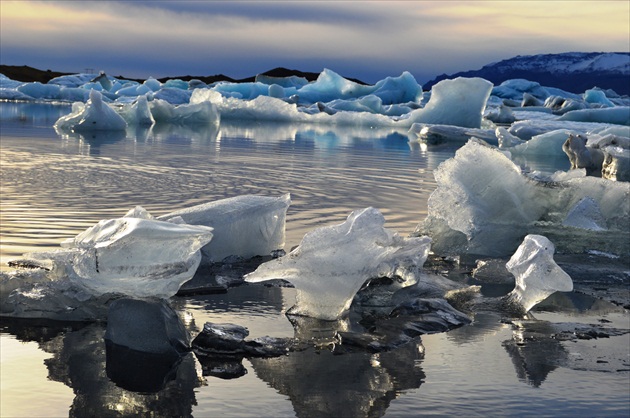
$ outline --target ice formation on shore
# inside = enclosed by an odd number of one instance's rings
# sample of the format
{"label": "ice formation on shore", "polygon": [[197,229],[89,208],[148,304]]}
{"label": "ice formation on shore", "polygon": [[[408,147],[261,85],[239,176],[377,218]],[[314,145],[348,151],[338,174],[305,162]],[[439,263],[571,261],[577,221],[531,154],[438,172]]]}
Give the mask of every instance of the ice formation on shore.
{"label": "ice formation on shore", "polygon": [[252,283],[275,279],[283,279],[292,283],[297,289],[297,305],[291,310],[294,314],[335,321],[347,311],[356,293],[368,280],[383,277],[399,277],[411,284],[415,281],[414,269],[422,266],[427,257],[431,241],[428,237],[404,238],[384,228],[384,219],[381,213],[372,207],[352,212],[343,224],[318,228],[306,234],[299,246],[287,255],[263,264],[254,272],[245,276],[245,280]]}

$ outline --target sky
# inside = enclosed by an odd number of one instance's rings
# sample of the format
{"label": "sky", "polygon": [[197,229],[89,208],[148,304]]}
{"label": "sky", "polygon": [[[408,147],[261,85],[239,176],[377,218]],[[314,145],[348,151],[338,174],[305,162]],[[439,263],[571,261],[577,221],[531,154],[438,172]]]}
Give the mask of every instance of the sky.
{"label": "sky", "polygon": [[568,52],[630,52],[630,0],[503,1],[499,0],[471,1],[442,0],[438,1],[164,1],[18,1],[0,0],[0,64],[29,66],[56,71],[78,73],[89,69],[132,78],[225,75],[240,79],[278,67],[315,72],[328,68],[347,77],[354,77],[370,83],[408,71],[422,84],[440,74],[478,69],[487,64],[520,55]]}

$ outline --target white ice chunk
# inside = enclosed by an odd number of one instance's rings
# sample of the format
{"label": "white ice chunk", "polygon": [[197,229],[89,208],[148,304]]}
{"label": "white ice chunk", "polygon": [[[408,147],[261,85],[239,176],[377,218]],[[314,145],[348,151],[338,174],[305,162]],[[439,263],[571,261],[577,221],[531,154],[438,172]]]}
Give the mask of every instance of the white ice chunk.
{"label": "white ice chunk", "polygon": [[503,127],[496,127],[495,134],[497,138],[498,145],[501,149],[514,147],[525,142],[519,138],[511,134],[508,130]]}
{"label": "white ice chunk", "polygon": [[154,125],[155,121],[151,113],[146,96],[141,94],[134,103],[124,105],[116,111],[125,119],[129,126],[149,126]]}
{"label": "white ice chunk", "polygon": [[630,149],[626,149],[621,147],[608,146],[604,148],[604,160],[602,164],[602,172],[601,170],[602,177],[608,179],[616,181],[622,181],[626,182],[630,181]]}
{"label": "white ice chunk", "polygon": [[[182,284],[193,276],[201,259],[199,250],[212,239],[212,228],[195,225],[182,225],[149,219],[140,210],[136,209],[123,218],[104,220],[73,238],[62,243],[64,247],[74,249],[71,267],[73,272],[69,277],[89,289],[93,294],[120,293],[136,297],[156,297],[167,298],[173,296]],[[132,218],[133,214],[141,214],[142,218]]]}
{"label": "white ice chunk", "polygon": [[604,159],[604,155],[603,151],[597,148],[587,147],[588,138],[583,135],[570,134],[562,146],[562,149],[569,159],[571,163],[571,168],[585,168],[588,173],[597,173],[601,172],[602,166]]}
{"label": "white ice chunk", "polygon": [[164,100],[158,99],[154,99],[148,104],[155,122],[168,123],[183,125],[210,125],[217,126],[220,122],[220,115],[215,105],[208,101],[203,101],[196,103],[173,105]]}
{"label": "white ice chunk", "polygon": [[569,292],[573,290],[573,283],[571,277],[558,266],[552,258],[556,248],[546,237],[538,235],[527,235],[515,253],[507,263],[506,268],[516,277],[516,285],[513,291],[508,295],[508,299],[521,305],[526,312],[556,291]]}
{"label": "white ice chunk", "polygon": [[459,77],[452,80],[444,80],[434,85],[431,91],[431,98],[425,107],[412,112],[409,119],[414,123],[419,123],[453,125],[470,128],[480,128],[483,112],[493,86],[491,82],[481,78],[465,78]]}
{"label": "white ice chunk", "polygon": [[239,196],[208,203],[180,210],[158,217],[159,220],[169,221],[179,216],[189,225],[205,225],[213,228],[214,238],[201,250],[205,262],[219,262],[229,256],[237,256],[249,258],[259,255],[268,255],[273,251],[284,247],[285,239],[285,231],[286,213],[290,203],[290,195],[286,194],[280,197],[271,197],[248,195]]}
{"label": "white ice chunk", "polygon": [[[552,131],[532,137],[530,140],[516,144],[508,150],[515,155],[536,155],[559,156],[566,155],[562,147],[571,134],[577,134],[576,132],[564,129]],[[509,132],[505,131],[510,136]]]}
{"label": "white ice chunk", "polygon": [[75,112],[73,106],[73,112],[58,119],[54,126],[57,129],[68,131],[79,131],[120,130],[125,130],[127,125],[124,119],[105,103],[103,101],[101,93],[95,90],[90,90],[90,98],[86,104]]}
{"label": "white ice chunk", "polygon": [[372,207],[352,212],[343,224],[318,228],[306,234],[299,246],[287,255],[263,264],[254,272],[244,276],[247,282],[259,282],[274,279],[283,279],[292,283],[297,289],[297,303],[292,313],[328,320],[338,319],[348,310],[356,293],[367,280],[382,277],[404,277],[412,270],[423,265],[427,257],[431,241],[428,237],[403,238],[383,227],[385,221],[382,214]]}
{"label": "white ice chunk", "polygon": [[317,80],[302,87],[298,91],[300,98],[312,103],[319,101],[326,102],[336,99],[348,99],[360,97],[372,93],[374,86],[364,85],[346,79],[333,71],[328,69],[324,69],[317,78]]}

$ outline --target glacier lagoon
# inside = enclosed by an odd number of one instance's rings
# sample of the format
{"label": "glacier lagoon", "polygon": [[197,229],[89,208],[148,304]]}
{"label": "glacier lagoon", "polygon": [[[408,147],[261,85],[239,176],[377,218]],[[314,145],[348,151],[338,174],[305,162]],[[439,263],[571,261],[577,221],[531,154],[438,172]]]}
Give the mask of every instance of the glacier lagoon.
{"label": "glacier lagoon", "polygon": [[[153,411],[158,416],[413,416],[419,414],[482,414],[625,415],[628,410],[628,333],[597,338],[598,329],[587,324],[600,323],[627,330],[628,314],[614,304],[579,293],[559,294],[533,310],[532,316],[510,325],[501,321],[501,313],[477,313],[472,324],[443,333],[427,335],[400,348],[382,353],[355,352],[338,355],[324,347],[295,352],[274,359],[252,358],[225,364],[204,363],[190,353],[176,364],[135,361],[105,346],[103,324],[38,324],[2,318],[3,398],[12,400],[2,415],[11,415],[9,408],[27,415],[119,416]],[[100,220],[117,217],[139,204],[157,216],[206,201],[246,194],[277,196],[290,191],[292,203],[287,214],[286,250],[298,244],[305,233],[319,226],[339,223],[354,209],[372,206],[383,212],[387,227],[407,235],[427,216],[427,200],[437,185],[432,174],[440,163],[452,157],[460,144],[425,147],[408,143],[406,130],[222,121],[220,127],[196,128],[166,125],[124,133],[94,132],[75,137],[59,137],[51,127],[60,116],[70,112],[70,106],[39,103],[2,103],[2,264],[26,252],[52,249]],[[233,323],[248,327],[251,337],[293,337],[294,329],[284,314],[295,303],[295,289],[254,285],[231,288],[223,294],[175,296],[171,303],[193,335],[202,330],[204,322]],[[527,164],[545,173],[570,168],[566,158],[532,159]],[[504,283],[484,283],[482,291],[492,295],[510,292]],[[557,338],[579,329],[585,338]]]}

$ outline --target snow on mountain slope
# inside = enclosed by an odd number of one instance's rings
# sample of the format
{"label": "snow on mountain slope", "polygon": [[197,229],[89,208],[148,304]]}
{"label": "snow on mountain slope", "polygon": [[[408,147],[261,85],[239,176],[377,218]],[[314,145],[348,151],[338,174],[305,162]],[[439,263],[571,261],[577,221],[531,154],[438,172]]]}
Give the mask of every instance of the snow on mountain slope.
{"label": "snow on mountain slope", "polygon": [[519,56],[482,67],[485,69],[489,69],[493,68],[498,71],[525,70],[537,72],[564,73],[599,71],[624,74],[630,75],[630,54],[626,53],[565,53],[561,54],[550,54],[527,56]]}
{"label": "snow on mountain slope", "polygon": [[422,85],[424,89],[428,89],[438,82],[446,78],[467,77],[482,77],[498,85],[509,79],[521,78],[538,82],[542,85],[560,88],[569,92],[580,93],[594,87],[614,90],[618,93],[624,95],[630,95],[630,53],[626,52],[609,53],[597,52],[570,52],[568,53],[519,56],[486,65],[478,70],[460,72],[450,75],[444,74]]}

